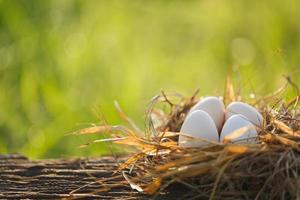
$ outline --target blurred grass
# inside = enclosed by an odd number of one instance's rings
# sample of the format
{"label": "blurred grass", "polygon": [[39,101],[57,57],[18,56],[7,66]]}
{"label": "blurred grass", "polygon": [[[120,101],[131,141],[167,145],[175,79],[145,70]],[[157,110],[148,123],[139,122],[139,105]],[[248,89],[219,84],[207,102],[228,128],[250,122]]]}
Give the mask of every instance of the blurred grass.
{"label": "blurred grass", "polygon": [[40,1],[14,0],[0,0],[0,153],[19,152],[34,158],[109,154],[111,150],[107,145],[101,144],[93,145],[85,149],[79,149],[78,145],[89,142],[93,137],[65,137],[65,133],[84,127],[90,123],[99,121],[97,115],[104,115],[109,123],[121,123],[113,106],[113,100],[118,100],[125,112],[142,126],[145,108],[149,99],[163,88],[167,91],[177,91],[189,95],[199,87],[202,95],[222,94],[226,74],[231,73],[242,86],[245,93],[254,91],[262,95],[279,87],[283,82],[282,75],[291,75],[294,81],[299,85],[300,43],[300,2],[296,0],[275,1],[259,0],[233,0],[227,1],[215,0],[161,1],[126,0],[122,1],[88,0],[74,1],[70,0]]}

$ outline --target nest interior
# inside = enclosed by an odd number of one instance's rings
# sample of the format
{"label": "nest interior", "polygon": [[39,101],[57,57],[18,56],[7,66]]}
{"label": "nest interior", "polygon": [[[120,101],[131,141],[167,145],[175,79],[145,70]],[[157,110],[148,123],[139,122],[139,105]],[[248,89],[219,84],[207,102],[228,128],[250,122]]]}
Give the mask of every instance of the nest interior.
{"label": "nest interior", "polygon": [[[185,98],[179,95],[167,95],[163,92],[152,99],[146,114],[146,130],[142,131],[125,115],[117,104],[117,108],[122,118],[130,126],[114,125],[100,125],[80,130],[75,134],[90,134],[106,132],[110,132],[113,137],[103,140],[98,140],[93,142],[112,142],[133,147],[138,151],[120,164],[117,173],[122,174],[127,183],[134,189],[158,198],[169,193],[169,188],[175,185],[186,188],[185,192],[177,195],[177,199],[300,199],[300,120],[299,95],[289,100],[284,100],[279,96],[283,93],[284,88],[268,96],[261,98],[245,99],[234,93],[232,84],[227,83],[223,97],[225,104],[238,100],[249,103],[257,108],[264,115],[264,125],[260,129],[257,139],[257,143],[235,143],[228,140],[225,144],[211,142],[209,145],[197,148],[180,148],[177,143],[180,128],[187,113],[198,100],[195,93],[191,98]],[[105,188],[113,188],[109,184],[105,184]],[[166,112],[162,111],[164,106],[168,108]]]}

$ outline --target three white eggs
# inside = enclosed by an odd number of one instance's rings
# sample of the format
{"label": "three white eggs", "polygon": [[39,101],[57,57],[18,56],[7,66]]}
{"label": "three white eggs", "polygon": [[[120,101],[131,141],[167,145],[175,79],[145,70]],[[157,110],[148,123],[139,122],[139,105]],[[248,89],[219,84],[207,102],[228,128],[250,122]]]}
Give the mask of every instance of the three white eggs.
{"label": "three white eggs", "polygon": [[232,139],[233,142],[251,142],[257,135],[257,130],[263,125],[263,117],[254,107],[242,102],[232,102],[225,108],[223,101],[216,97],[206,97],[201,100],[190,110],[185,119],[181,128],[178,142],[180,146],[185,148],[198,147],[202,146],[210,141],[215,142],[224,142],[225,137],[238,130],[245,128],[243,133]]}

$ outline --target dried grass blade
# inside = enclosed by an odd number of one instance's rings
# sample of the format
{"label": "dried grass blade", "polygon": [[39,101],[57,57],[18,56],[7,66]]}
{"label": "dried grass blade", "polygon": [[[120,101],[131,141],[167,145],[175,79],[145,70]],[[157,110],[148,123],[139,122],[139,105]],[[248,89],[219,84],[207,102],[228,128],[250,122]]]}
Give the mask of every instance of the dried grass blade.
{"label": "dried grass blade", "polygon": [[171,141],[167,142],[160,143],[160,147],[165,148],[176,148],[177,150],[178,147],[177,142]]}
{"label": "dried grass blade", "polygon": [[300,132],[298,131],[294,131],[284,123],[276,119],[274,120],[273,121],[273,122],[276,126],[277,127],[282,131],[288,134],[289,135],[296,136],[300,137]]}
{"label": "dried grass blade", "polygon": [[235,101],[236,100],[236,96],[235,94],[233,85],[231,80],[229,76],[227,76],[225,85],[225,89],[224,100],[225,105],[227,105],[231,102]]}
{"label": "dried grass blade", "polygon": [[158,133],[157,137],[174,137],[179,135],[181,133],[177,132],[173,132],[165,131],[167,132],[162,132]]}
{"label": "dried grass blade", "polygon": [[112,126],[108,125],[105,125],[101,126],[97,126],[85,128],[75,132],[69,134],[75,135],[79,135],[92,134],[103,132],[110,132],[112,130]]}
{"label": "dried grass blade", "polygon": [[149,143],[145,143],[138,138],[137,138],[133,136],[129,136],[124,139],[120,140],[118,140],[114,141],[114,143],[118,144],[122,144],[136,147],[137,148],[143,150],[151,150],[155,148],[155,146]]}
{"label": "dried grass blade", "polygon": [[123,137],[119,138],[109,138],[94,140],[93,143],[110,142],[114,142],[122,140],[124,140],[128,137]]}
{"label": "dried grass blade", "polygon": [[241,136],[251,128],[251,126],[245,126],[247,127],[243,127],[236,130],[228,135],[224,137],[224,141],[222,141],[226,144],[233,141],[235,139]]}
{"label": "dried grass blade", "polygon": [[293,104],[293,108],[295,108],[297,105],[299,101],[300,97],[299,95],[295,97],[293,99],[287,103],[287,108],[291,107]]}
{"label": "dried grass blade", "polygon": [[191,165],[182,167],[182,169],[179,169],[177,173],[178,173],[177,176],[181,178],[187,178],[192,177],[199,176],[203,174],[208,173],[211,171],[216,169],[216,167],[223,166],[225,162],[235,157],[235,155],[232,155],[228,156],[223,156],[225,157],[221,160],[211,160],[204,163],[203,162],[201,163]]}
{"label": "dried grass blade", "polygon": [[155,178],[149,185],[148,184],[146,188],[144,188],[144,192],[151,195],[153,194],[160,189],[161,184],[162,182],[161,178]]}
{"label": "dried grass blade", "polygon": [[228,153],[238,154],[242,154],[248,152],[249,150],[249,148],[245,146],[241,145],[229,145],[231,146],[226,146],[226,148],[225,148]]}
{"label": "dried grass blade", "polygon": [[143,192],[143,189],[131,180],[126,174],[127,173],[123,171],[122,173],[123,177],[124,177],[131,187],[133,189],[138,191],[139,192]]}
{"label": "dried grass blade", "polygon": [[286,80],[285,84],[278,89],[274,92],[265,96],[262,100],[266,101],[271,100],[271,101],[275,99],[277,99],[277,96],[278,98],[281,94],[282,93],[285,91],[288,85],[288,83]]}
{"label": "dried grass blade", "polygon": [[179,132],[178,135],[181,135],[186,137],[190,139],[190,140],[186,142],[195,141],[203,141],[209,143],[209,144],[220,145],[220,143],[215,141],[204,138],[196,138],[194,137],[190,134]]}
{"label": "dried grass blade", "polygon": [[289,146],[293,148],[298,150],[299,148],[299,144],[296,142],[286,138],[282,137],[278,135],[270,134],[270,133],[264,136],[264,138],[268,141],[272,141],[270,142],[274,141],[278,142],[287,146]]}
{"label": "dried grass blade", "polygon": [[201,153],[196,153],[199,155],[195,155],[193,154],[187,157],[183,157],[174,161],[171,161],[163,165],[160,165],[156,167],[156,171],[164,171],[170,168],[177,167],[185,165],[188,165],[195,162],[199,162],[198,163],[206,161],[215,157],[217,157],[217,153],[208,154],[200,152]]}
{"label": "dried grass blade", "polygon": [[124,126],[118,125],[113,126],[109,125],[103,125],[99,126],[95,126],[82,129],[78,131],[73,132],[66,135],[84,135],[91,134],[102,133],[107,132],[118,131],[122,133],[131,134],[129,135],[134,135],[134,131],[133,133],[131,130]]}
{"label": "dried grass blade", "polygon": [[120,116],[120,118],[127,122],[134,130],[138,135],[142,135],[142,132],[139,127],[135,124],[133,120],[126,115],[121,108],[118,102],[116,101],[114,101],[115,106]]}
{"label": "dried grass blade", "polygon": [[127,159],[126,161],[119,165],[117,169],[114,173],[115,175],[115,173],[123,170],[128,167],[128,166],[133,164],[140,159],[144,157],[145,154],[143,153],[139,153],[137,154],[136,154]]}
{"label": "dried grass blade", "polygon": [[221,178],[224,173],[225,170],[228,166],[233,160],[233,158],[229,160],[228,160],[225,164],[219,171],[218,173],[215,181],[213,187],[209,200],[211,200],[215,199],[214,196],[215,198],[216,191]]}

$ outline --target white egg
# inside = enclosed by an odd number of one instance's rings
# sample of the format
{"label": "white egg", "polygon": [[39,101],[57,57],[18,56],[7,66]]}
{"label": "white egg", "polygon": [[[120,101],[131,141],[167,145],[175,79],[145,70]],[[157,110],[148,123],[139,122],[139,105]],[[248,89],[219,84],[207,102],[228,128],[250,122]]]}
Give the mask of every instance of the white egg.
{"label": "white egg", "polygon": [[202,110],[206,112],[210,115],[214,122],[219,132],[221,130],[224,123],[225,117],[225,108],[224,104],[219,98],[215,97],[206,97],[198,102],[195,106],[193,106],[190,112],[191,113],[196,110]]}
{"label": "white egg", "polygon": [[246,129],[246,131],[232,140],[233,142],[236,141],[241,140],[240,142],[251,142],[255,140],[255,138],[253,139],[243,140],[240,139],[245,139],[251,137],[256,137],[257,136],[257,132],[254,125],[245,117],[242,115],[238,114],[230,117],[225,123],[221,132],[220,139],[221,142],[223,142],[225,137],[238,130],[245,127]]}
{"label": "white egg", "polygon": [[208,113],[205,112],[200,110],[196,110],[188,115],[183,124],[180,131],[181,133],[185,133],[193,137],[193,138],[185,136],[183,135],[179,135],[179,146],[187,148],[192,147],[199,147],[209,143],[204,141],[198,140],[200,139],[196,140],[194,138],[203,138],[209,140],[217,142],[219,141],[219,135],[217,129],[213,120]]}
{"label": "white egg", "polygon": [[251,122],[256,126],[261,127],[263,124],[263,118],[261,114],[253,107],[245,103],[241,102],[232,102],[227,106],[226,113],[226,120],[230,118],[232,116],[236,114],[240,114],[246,117]]}

